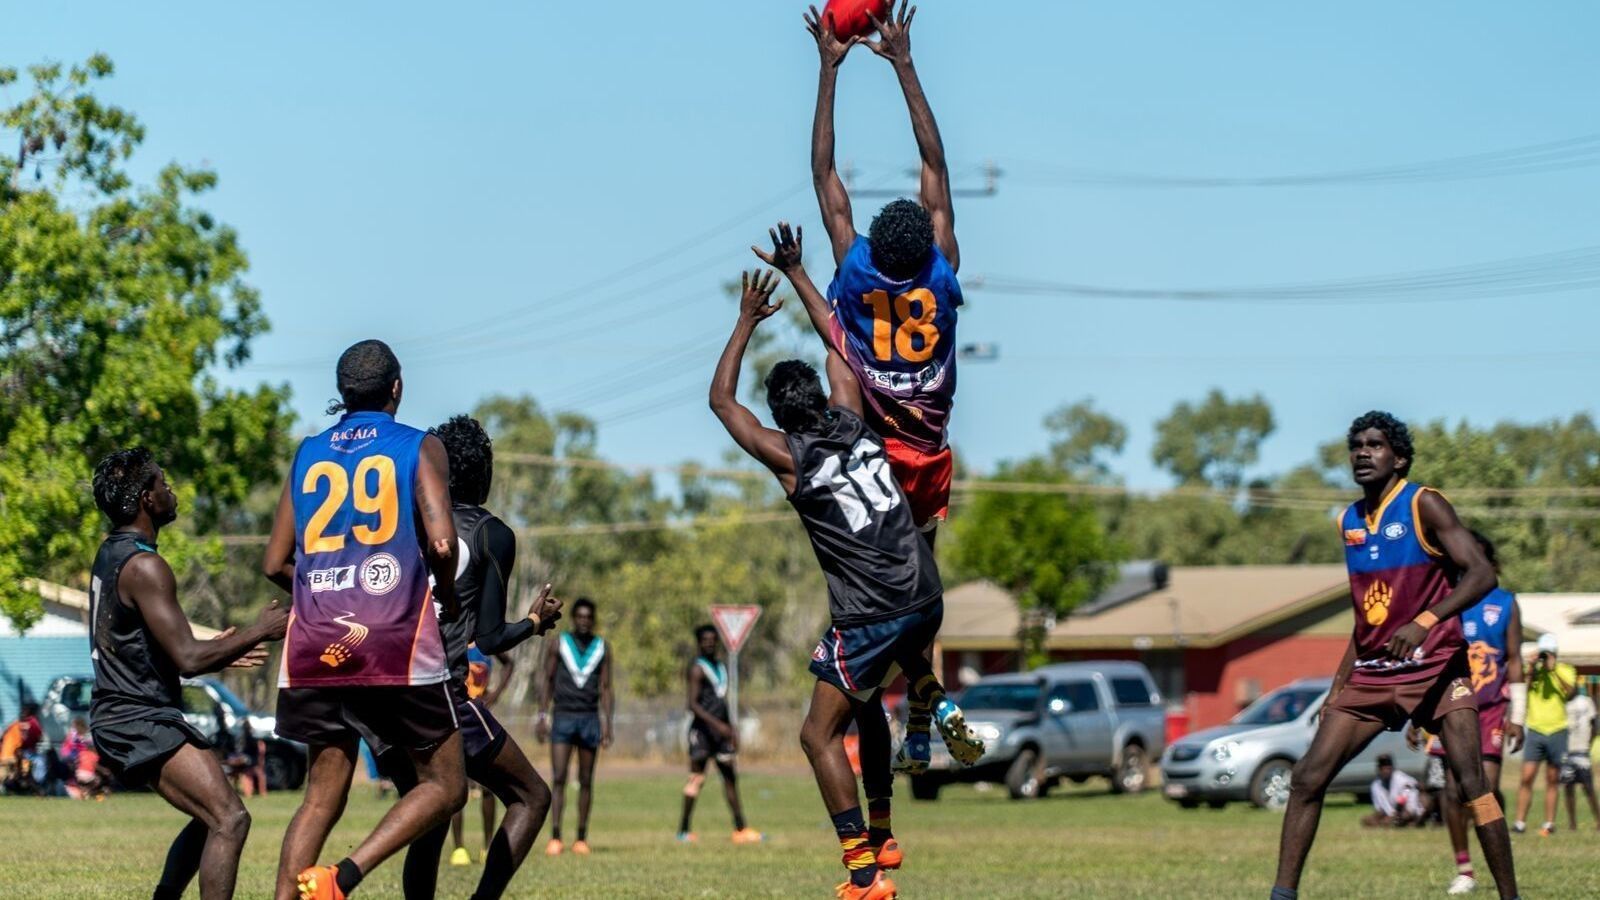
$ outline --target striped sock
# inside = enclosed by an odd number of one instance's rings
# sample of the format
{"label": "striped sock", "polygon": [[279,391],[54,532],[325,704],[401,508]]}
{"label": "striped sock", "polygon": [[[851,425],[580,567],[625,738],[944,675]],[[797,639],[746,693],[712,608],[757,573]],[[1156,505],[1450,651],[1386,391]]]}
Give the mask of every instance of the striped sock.
{"label": "striped sock", "polygon": [[891,798],[886,797],[874,799],[869,798],[868,805],[869,842],[874,847],[880,847],[887,841],[893,837],[891,825]]}
{"label": "striped sock", "polygon": [[931,730],[932,716],[931,711],[945,696],[945,692],[935,677],[930,674],[919,679],[910,692],[911,698],[908,703],[908,730],[926,733]]}
{"label": "striped sock", "polygon": [[842,859],[849,873],[852,884],[858,887],[868,887],[875,880],[878,870],[875,854],[869,842],[869,834],[859,806],[832,816],[843,853]]}
{"label": "striped sock", "polygon": [[1474,872],[1470,856],[1470,852],[1466,851],[1456,852],[1456,859],[1458,874],[1473,877]]}

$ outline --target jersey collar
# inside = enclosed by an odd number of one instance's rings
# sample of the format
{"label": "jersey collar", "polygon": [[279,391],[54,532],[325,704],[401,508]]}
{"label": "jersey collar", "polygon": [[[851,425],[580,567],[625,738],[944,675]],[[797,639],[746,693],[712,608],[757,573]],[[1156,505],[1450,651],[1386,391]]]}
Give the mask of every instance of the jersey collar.
{"label": "jersey collar", "polygon": [[1375,513],[1366,508],[1366,500],[1362,501],[1365,524],[1369,533],[1376,533],[1386,511],[1391,503],[1408,484],[1407,479],[1401,478],[1395,484],[1382,498]]}

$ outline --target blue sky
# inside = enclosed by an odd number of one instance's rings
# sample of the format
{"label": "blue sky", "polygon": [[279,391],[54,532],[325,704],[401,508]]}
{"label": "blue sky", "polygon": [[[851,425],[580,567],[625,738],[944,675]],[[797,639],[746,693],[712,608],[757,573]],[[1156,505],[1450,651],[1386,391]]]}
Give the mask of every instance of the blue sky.
{"label": "blue sky", "polygon": [[[537,4],[291,3],[240,5],[43,4],[0,31],[0,57],[7,65],[109,52],[119,69],[105,93],[148,125],[141,172],[172,159],[216,167],[223,186],[203,203],[240,231],[274,327],[239,380],[288,381],[305,426],[321,426],[337,351],[364,336],[389,338],[407,365],[407,420],[432,423],[492,392],[531,392],[549,407],[575,406],[602,421],[601,452],[630,464],[716,459],[730,444],[705,407],[702,392],[733,311],[718,286],[748,261],[744,250],[777,217],[816,224],[806,162],[817,63],[796,3],[623,2],[581,8]],[[1009,172],[997,198],[960,201],[963,274],[1155,288],[1198,288],[1326,279],[1446,267],[1600,244],[1600,167],[1482,180],[1300,188],[1160,189],[1072,186],[1044,176],[1050,166],[1172,175],[1273,176],[1437,159],[1592,134],[1600,108],[1599,5],[1438,2],[1329,4],[926,1],[914,29],[918,63],[958,170],[995,158]],[[1384,407],[1410,419],[1531,420],[1595,410],[1594,291],[1396,305],[1209,304],[1004,296],[972,290],[960,339],[1000,344],[1000,362],[964,367],[952,433],[959,451],[979,470],[1044,447],[1043,415],[1086,395],[1130,425],[1131,441],[1118,469],[1137,487],[1167,483],[1148,460],[1155,419],[1211,387],[1267,396],[1279,420],[1259,470],[1290,468],[1368,407]],[[842,72],[838,150],[869,178],[898,186],[916,151],[888,64],[857,50]],[[636,265],[725,223],[731,225],[654,266]],[[814,230],[814,275],[826,279],[820,228]],[[638,387],[608,392],[638,368]],[[878,200],[856,203],[862,227]]]}

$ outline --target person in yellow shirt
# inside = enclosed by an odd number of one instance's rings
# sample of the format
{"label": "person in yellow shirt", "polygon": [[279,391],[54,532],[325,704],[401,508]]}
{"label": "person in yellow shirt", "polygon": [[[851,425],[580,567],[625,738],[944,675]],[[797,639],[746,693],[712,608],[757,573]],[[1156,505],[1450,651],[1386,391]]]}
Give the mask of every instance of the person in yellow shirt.
{"label": "person in yellow shirt", "polygon": [[1575,667],[1558,661],[1558,642],[1554,634],[1544,634],[1538,641],[1538,653],[1529,670],[1527,685],[1526,718],[1523,771],[1518,792],[1518,813],[1512,831],[1520,834],[1526,831],[1526,817],[1533,802],[1533,787],[1541,762],[1546,766],[1545,810],[1546,818],[1539,832],[1544,837],[1554,832],[1558,798],[1560,767],[1567,755],[1568,727],[1566,704],[1575,695],[1578,678]]}

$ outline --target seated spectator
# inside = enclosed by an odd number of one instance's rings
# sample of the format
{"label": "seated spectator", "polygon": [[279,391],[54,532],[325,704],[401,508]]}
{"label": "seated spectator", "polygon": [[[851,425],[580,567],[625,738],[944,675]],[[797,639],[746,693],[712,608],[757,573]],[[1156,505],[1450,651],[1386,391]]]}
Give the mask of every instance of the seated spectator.
{"label": "seated spectator", "polygon": [[0,783],[9,793],[39,793],[49,773],[44,759],[37,749],[43,738],[43,729],[37,717],[39,708],[36,703],[26,702],[21,705],[18,719],[10,724],[0,736]]}
{"label": "seated spectator", "polygon": [[1392,757],[1386,754],[1379,757],[1377,763],[1377,777],[1371,784],[1371,789],[1374,812],[1361,820],[1365,827],[1401,827],[1423,823],[1424,809],[1422,796],[1416,779],[1396,768]]}
{"label": "seated spectator", "polygon": [[64,780],[66,793],[75,799],[103,798],[105,782],[99,770],[99,754],[94,748],[86,720],[80,716],[73,719],[69,732],[63,741],[60,750],[61,762],[67,773]]}
{"label": "seated spectator", "polygon": [[239,739],[229,741],[222,760],[225,772],[235,781],[238,790],[245,796],[261,795],[266,793],[265,775],[261,753],[261,743],[255,737],[247,718],[241,722]]}

